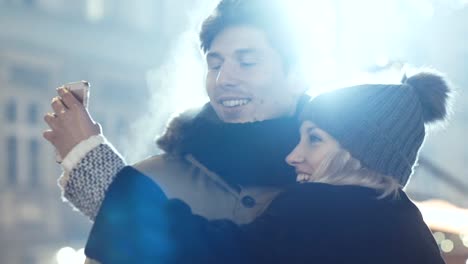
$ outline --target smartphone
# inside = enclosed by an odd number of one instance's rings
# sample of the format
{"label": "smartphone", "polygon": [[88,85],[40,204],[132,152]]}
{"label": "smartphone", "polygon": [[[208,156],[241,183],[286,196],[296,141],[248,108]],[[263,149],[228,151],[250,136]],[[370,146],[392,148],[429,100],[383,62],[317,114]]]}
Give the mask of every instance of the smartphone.
{"label": "smartphone", "polygon": [[88,105],[89,95],[89,90],[90,86],[89,82],[83,80],[83,81],[68,83],[62,86],[70,90],[70,91],[87,109]]}

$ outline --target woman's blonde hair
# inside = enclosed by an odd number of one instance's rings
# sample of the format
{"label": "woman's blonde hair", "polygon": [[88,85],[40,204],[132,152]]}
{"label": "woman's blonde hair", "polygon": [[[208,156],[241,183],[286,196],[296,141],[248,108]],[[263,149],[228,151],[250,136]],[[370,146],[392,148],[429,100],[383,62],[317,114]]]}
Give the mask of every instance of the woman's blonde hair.
{"label": "woman's blonde hair", "polygon": [[374,189],[381,193],[379,199],[387,197],[397,198],[401,187],[397,180],[392,177],[370,170],[362,166],[360,161],[352,157],[348,151],[340,147],[338,150],[331,153],[323,160],[312,176],[311,181],[325,183],[335,185],[354,185],[366,187]]}

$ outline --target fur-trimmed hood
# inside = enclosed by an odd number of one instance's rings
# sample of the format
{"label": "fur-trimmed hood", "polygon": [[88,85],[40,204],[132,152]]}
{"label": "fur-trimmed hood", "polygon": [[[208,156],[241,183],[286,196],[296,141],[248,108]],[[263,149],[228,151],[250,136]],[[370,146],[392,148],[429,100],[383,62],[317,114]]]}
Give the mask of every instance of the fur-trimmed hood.
{"label": "fur-trimmed hood", "polygon": [[201,108],[192,109],[184,112],[173,118],[168,124],[162,136],[157,139],[156,143],[158,147],[166,153],[173,155],[182,155],[187,153],[187,149],[184,144],[186,141],[188,136],[193,133],[195,128],[194,125],[199,119],[205,119],[215,123],[223,123],[217,116],[212,108],[208,102]]}

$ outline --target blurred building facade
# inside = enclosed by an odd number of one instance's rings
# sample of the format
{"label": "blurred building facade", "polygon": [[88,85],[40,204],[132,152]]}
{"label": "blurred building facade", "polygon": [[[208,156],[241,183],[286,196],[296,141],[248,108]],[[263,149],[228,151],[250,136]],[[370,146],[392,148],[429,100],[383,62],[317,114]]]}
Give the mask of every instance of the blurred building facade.
{"label": "blurred building facade", "polygon": [[0,144],[0,226],[0,263],[20,264],[27,263],[57,263],[55,256],[58,249],[69,245],[77,249],[83,246],[91,224],[86,218],[62,202],[56,182],[61,170],[54,160],[54,150],[42,137],[42,132],[47,128],[43,121],[44,114],[51,111],[50,100],[55,94],[55,88],[65,83],[85,79],[91,82],[91,111],[96,121],[100,122],[107,137],[117,146],[134,118],[145,107],[145,102],[140,102],[147,96],[146,71],[160,63],[163,51],[172,35],[178,32],[184,20],[175,23],[171,16],[182,16],[173,6],[175,1],[153,1],[147,0],[129,1],[90,0],[84,1],[31,0],[17,1],[1,0],[0,5]]}

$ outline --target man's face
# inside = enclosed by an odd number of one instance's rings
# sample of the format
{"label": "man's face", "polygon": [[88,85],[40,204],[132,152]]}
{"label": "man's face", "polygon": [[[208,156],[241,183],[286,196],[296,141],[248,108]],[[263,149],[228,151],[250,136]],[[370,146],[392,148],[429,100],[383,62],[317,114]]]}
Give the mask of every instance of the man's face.
{"label": "man's face", "polygon": [[254,27],[248,26],[233,26],[223,30],[215,37],[206,56],[208,71],[206,81],[206,89],[212,105],[219,118],[225,122],[236,123],[259,121],[293,114],[297,101],[299,93],[292,83],[285,70],[280,54],[272,48],[264,32]]}

